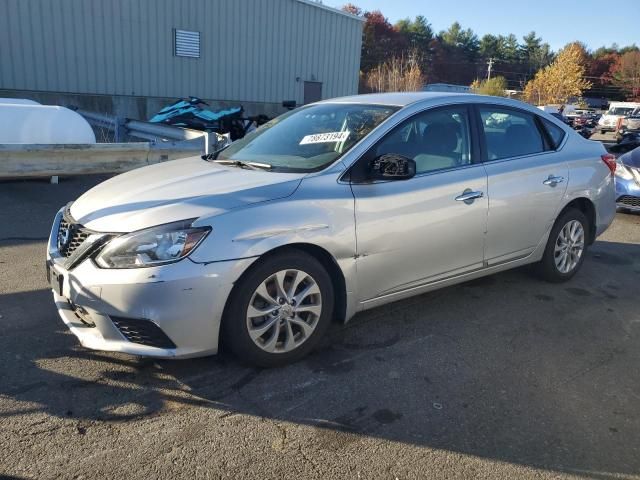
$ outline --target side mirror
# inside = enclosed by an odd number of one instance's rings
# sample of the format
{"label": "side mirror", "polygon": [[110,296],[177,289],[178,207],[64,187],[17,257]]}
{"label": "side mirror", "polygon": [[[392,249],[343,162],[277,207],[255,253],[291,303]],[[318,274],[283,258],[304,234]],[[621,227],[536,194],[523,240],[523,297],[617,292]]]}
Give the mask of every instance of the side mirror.
{"label": "side mirror", "polygon": [[369,178],[375,180],[405,180],[414,177],[416,173],[416,164],[414,160],[398,154],[388,153],[390,154],[384,154],[376,158],[370,163],[369,172]]}

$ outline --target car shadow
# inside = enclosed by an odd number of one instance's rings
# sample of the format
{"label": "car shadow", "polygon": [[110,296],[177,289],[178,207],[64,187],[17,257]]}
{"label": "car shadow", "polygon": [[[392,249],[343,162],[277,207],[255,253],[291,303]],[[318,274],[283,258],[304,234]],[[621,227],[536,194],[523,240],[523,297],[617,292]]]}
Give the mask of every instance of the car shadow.
{"label": "car shadow", "polygon": [[336,453],[361,437],[372,437],[600,479],[634,475],[640,473],[640,317],[638,313],[637,286],[640,282],[640,247],[629,244],[598,241],[590,251],[582,271],[569,284],[545,284],[521,269],[476,280],[361,313],[345,326],[334,325],[319,350],[298,364],[276,369],[259,369],[245,366],[224,352],[214,357],[176,361],[162,361],[83,350],[57,317],[49,291],[43,289],[0,296],[0,373],[1,424],[17,416],[39,413],[80,422],[130,422],[192,406],[212,408],[221,418],[241,414],[311,426],[316,446]]}

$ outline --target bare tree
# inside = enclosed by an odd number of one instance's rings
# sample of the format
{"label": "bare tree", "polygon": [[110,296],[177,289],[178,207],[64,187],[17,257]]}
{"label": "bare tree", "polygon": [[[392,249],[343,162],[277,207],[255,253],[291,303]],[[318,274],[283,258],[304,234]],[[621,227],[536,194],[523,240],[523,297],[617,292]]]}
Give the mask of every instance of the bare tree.
{"label": "bare tree", "polygon": [[396,56],[372,69],[372,70],[365,74],[365,86],[368,91],[373,92],[408,91],[417,91],[421,90],[424,84],[424,78],[418,62],[417,54],[412,53],[408,55]]}

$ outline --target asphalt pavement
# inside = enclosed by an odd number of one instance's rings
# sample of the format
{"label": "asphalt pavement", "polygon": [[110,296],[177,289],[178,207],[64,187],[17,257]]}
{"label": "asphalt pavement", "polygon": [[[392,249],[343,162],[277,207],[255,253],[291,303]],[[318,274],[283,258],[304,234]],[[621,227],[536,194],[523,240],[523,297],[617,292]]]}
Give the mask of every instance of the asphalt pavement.
{"label": "asphalt pavement", "polygon": [[640,215],[618,214],[612,227],[592,246],[581,272],[567,284],[547,284],[530,275],[526,268],[491,276],[389,305],[360,314],[345,326],[334,324],[321,349],[300,363],[285,368],[266,370],[244,367],[229,355],[182,361],[161,361],[86,350],[79,345],[57,316],[45,278],[44,261],[46,238],[55,211],[99,180],[95,178],[63,180],[56,186],[43,181],[0,182],[0,466],[0,477],[28,479],[79,478],[213,478],[351,478],[355,479],[466,478],[640,478]]}

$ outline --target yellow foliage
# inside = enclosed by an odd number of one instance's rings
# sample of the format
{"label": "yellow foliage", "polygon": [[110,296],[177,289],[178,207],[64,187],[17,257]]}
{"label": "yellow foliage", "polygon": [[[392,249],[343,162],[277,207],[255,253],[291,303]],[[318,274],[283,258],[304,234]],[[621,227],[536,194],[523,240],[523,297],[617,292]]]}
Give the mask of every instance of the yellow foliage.
{"label": "yellow foliage", "polygon": [[501,76],[497,76],[490,79],[482,80],[476,79],[470,86],[471,90],[475,93],[484,95],[499,96],[505,96],[505,92],[507,88],[507,82],[505,78]]}
{"label": "yellow foliage", "polygon": [[584,50],[577,44],[573,43],[566,46],[558,55],[552,64],[537,72],[536,76],[526,84],[523,94],[524,100],[538,105],[551,104],[566,104],[570,97],[580,97],[585,89],[590,88],[592,84],[584,78],[585,71],[584,60]]}

